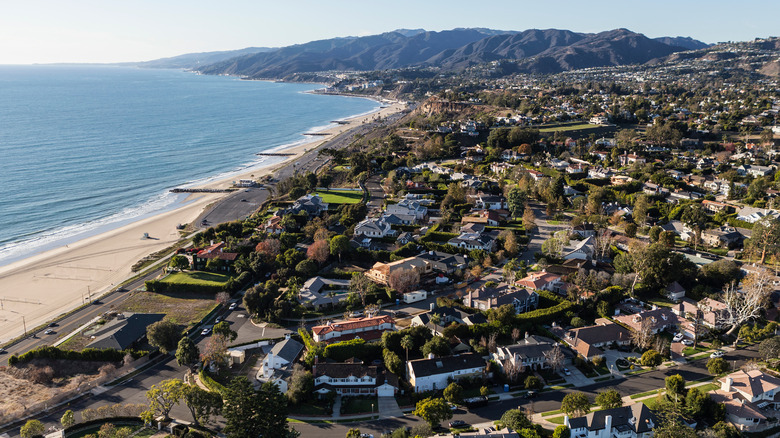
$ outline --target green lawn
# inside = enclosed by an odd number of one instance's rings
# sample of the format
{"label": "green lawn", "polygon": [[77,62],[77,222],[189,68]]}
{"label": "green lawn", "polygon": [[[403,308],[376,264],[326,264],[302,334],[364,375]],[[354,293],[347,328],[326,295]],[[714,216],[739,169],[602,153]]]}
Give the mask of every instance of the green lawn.
{"label": "green lawn", "polygon": [[316,416],[323,416],[330,415],[330,412],[328,408],[328,403],[325,401],[320,400],[315,402],[318,404],[308,403],[301,403],[297,405],[290,405],[289,410],[290,415]]}
{"label": "green lawn", "polygon": [[343,414],[352,414],[369,413],[377,412],[378,406],[378,400],[376,396],[370,397],[342,397],[342,410]]}
{"label": "green lawn", "polygon": [[663,392],[666,390],[662,389],[656,389],[658,390],[654,390],[636,394],[631,395],[630,398],[632,399],[636,399],[649,396],[652,395],[659,394],[659,392]]}
{"label": "green lawn", "polygon": [[539,129],[540,133],[560,131],[561,132],[574,131],[595,128],[599,127],[599,125],[594,125],[587,123],[580,123],[582,124],[577,124],[565,126],[552,127]]}
{"label": "green lawn", "polygon": [[169,319],[178,324],[186,326],[199,322],[201,320],[219,304],[213,299],[205,299],[202,297],[187,296],[186,294],[164,294],[145,292],[135,292],[114,310],[122,312],[153,313],[165,313]]}
{"label": "green lawn", "polygon": [[230,275],[199,271],[189,271],[185,272],[176,272],[166,277],[161,281],[176,284],[202,285],[213,286],[222,286],[230,279]]}
{"label": "green lawn", "polygon": [[546,421],[550,422],[550,423],[562,425],[564,421],[564,416],[557,416],[559,417],[547,418],[546,417]]}
{"label": "green lawn", "polygon": [[344,191],[340,190],[338,191],[316,191],[315,193],[319,195],[323,198],[323,202],[337,204],[355,204],[361,202],[363,198],[363,190],[349,191]]}

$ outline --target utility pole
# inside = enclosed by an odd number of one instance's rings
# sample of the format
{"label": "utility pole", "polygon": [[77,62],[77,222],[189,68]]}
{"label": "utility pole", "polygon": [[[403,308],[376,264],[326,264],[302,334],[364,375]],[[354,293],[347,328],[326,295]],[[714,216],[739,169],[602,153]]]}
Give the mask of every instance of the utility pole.
{"label": "utility pole", "polygon": [[24,316],[22,316],[23,320],[24,333],[25,337],[27,333],[26,328],[26,321]]}

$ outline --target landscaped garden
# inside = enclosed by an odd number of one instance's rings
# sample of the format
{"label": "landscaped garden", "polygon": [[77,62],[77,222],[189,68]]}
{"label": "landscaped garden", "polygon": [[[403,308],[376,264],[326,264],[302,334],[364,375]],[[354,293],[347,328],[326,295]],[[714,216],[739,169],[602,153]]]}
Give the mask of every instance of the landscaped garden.
{"label": "landscaped garden", "polygon": [[361,202],[364,195],[363,191],[358,189],[359,190],[343,190],[321,191],[314,192],[323,198],[323,202],[331,204],[355,204]]}
{"label": "landscaped garden", "polygon": [[162,282],[174,284],[196,285],[213,286],[223,286],[231,278],[229,275],[202,271],[189,271],[185,272],[176,272],[169,275],[162,280]]}

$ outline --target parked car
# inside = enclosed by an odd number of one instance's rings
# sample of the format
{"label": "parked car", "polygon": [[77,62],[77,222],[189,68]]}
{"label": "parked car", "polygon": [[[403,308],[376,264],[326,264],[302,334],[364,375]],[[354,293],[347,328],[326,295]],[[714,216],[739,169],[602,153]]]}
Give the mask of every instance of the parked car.
{"label": "parked car", "polygon": [[6,350],[4,348],[0,347],[0,354],[6,353],[5,352]]}
{"label": "parked car", "polygon": [[202,336],[205,336],[209,334],[211,330],[210,328],[204,328],[201,333]]}
{"label": "parked car", "polygon": [[690,346],[694,345],[694,344],[693,340],[688,339],[684,339],[682,342],[683,345]]}
{"label": "parked car", "polygon": [[563,372],[566,376],[570,376],[572,375],[571,371],[567,368],[563,368]]}
{"label": "parked car", "polygon": [[719,358],[723,357],[724,353],[723,351],[716,351],[712,353],[711,352],[710,358]]}
{"label": "parked car", "polygon": [[454,411],[457,410],[457,405],[453,404],[455,403],[447,402],[448,406],[449,406],[450,410]]}
{"label": "parked car", "polygon": [[350,317],[356,318],[362,316],[363,314],[363,312],[361,311],[353,311],[350,315]]}
{"label": "parked car", "polygon": [[462,427],[466,425],[466,422],[462,420],[454,420],[449,423],[449,427],[453,428],[454,427]]}
{"label": "parked car", "polygon": [[229,310],[233,310],[237,307],[237,303],[231,303],[229,307]]}
{"label": "parked car", "polygon": [[537,395],[536,391],[530,390],[525,394],[525,398],[531,399],[536,397]]}
{"label": "parked car", "polygon": [[218,316],[215,320],[215,324],[220,323],[222,321],[222,317],[220,316]]}
{"label": "parked car", "polygon": [[676,333],[673,338],[673,342],[679,342],[683,340],[684,336],[682,333]]}

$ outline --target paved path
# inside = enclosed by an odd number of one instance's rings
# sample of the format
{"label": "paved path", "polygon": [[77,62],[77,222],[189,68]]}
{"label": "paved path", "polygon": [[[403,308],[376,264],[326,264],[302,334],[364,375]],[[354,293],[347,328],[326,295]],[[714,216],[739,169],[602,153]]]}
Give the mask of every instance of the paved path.
{"label": "paved path", "polygon": [[377,409],[381,419],[396,418],[404,416],[402,411],[398,405],[395,397],[378,397],[378,407]]}

